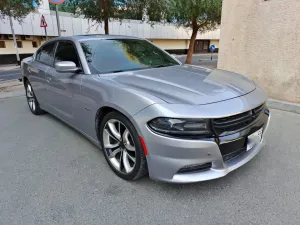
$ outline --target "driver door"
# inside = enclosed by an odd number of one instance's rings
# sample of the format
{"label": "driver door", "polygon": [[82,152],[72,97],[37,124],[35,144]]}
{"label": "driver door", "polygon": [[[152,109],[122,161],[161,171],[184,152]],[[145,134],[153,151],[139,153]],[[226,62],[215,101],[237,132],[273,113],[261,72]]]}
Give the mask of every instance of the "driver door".
{"label": "driver door", "polygon": [[46,75],[47,90],[49,98],[49,103],[52,113],[58,116],[64,120],[72,124],[74,123],[73,104],[73,99],[80,91],[81,77],[81,73],[74,73],[66,72],[68,73],[63,73],[56,71],[55,67],[55,63],[63,61],[73,61],[79,69],[81,66],[75,45],[70,41],[59,41],[55,52],[54,63],[52,67],[47,70]]}

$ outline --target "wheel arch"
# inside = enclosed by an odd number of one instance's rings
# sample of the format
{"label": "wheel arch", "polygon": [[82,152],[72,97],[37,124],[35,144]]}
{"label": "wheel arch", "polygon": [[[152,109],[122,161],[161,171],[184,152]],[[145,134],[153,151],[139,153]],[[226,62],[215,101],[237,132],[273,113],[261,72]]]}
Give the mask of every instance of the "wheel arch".
{"label": "wheel arch", "polygon": [[106,115],[111,112],[116,111],[114,108],[108,106],[104,106],[100,108],[99,108],[96,113],[95,120],[95,125],[96,133],[98,140],[100,140],[99,137],[99,130],[100,124],[103,119],[105,116]]}
{"label": "wheel arch", "polygon": [[99,130],[100,124],[103,119],[105,116],[106,115],[111,112],[117,112],[123,115],[124,116],[132,123],[136,130],[139,135],[140,135],[140,130],[133,118],[129,113],[117,106],[113,105],[107,105],[100,107],[97,111],[95,117],[95,124],[96,134],[99,141],[100,141],[99,136]]}
{"label": "wheel arch", "polygon": [[26,81],[27,83],[29,80],[27,76],[24,76],[23,79],[23,84],[25,88]]}
{"label": "wheel arch", "polygon": [[[134,159],[135,164],[129,172],[124,175],[115,167],[113,166],[112,162],[110,162],[107,155],[107,151],[103,150],[104,145],[102,142],[101,146],[105,157],[109,165],[116,175],[124,179],[129,180],[135,180],[140,178],[147,174],[148,170],[148,165],[146,159],[146,155],[148,155],[148,151],[146,150],[145,152],[145,144],[141,140],[140,134],[138,128],[135,123],[132,119],[132,118],[133,117],[125,115],[128,113],[122,113],[123,110],[118,110],[117,108],[119,107],[108,106],[104,106],[100,108],[99,108],[96,114],[96,127],[97,137],[100,142],[100,131],[99,127],[103,118],[109,113],[112,112],[116,112],[128,119],[131,123],[130,127],[136,130],[138,134],[135,134],[136,140],[134,143],[136,153],[135,154],[135,161]],[[113,115],[110,119],[115,117]],[[125,127],[130,130],[126,125]],[[138,166],[136,166],[136,163],[138,163]],[[120,165],[121,167],[121,163],[120,161]],[[116,117],[118,117],[117,114]]]}

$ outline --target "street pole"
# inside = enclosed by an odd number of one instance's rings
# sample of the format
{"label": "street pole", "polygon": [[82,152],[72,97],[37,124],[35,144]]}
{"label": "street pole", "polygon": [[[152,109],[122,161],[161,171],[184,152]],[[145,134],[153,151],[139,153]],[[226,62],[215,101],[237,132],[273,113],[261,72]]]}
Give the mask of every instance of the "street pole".
{"label": "street pole", "polygon": [[60,24],[58,10],[58,5],[56,5],[56,17],[57,21],[58,35],[61,36]]}
{"label": "street pole", "polygon": [[14,46],[16,50],[17,64],[20,65],[20,58],[18,49],[16,39],[14,30],[13,23],[11,16],[10,14],[9,16],[10,24],[13,37],[14,45]]}
{"label": "street pole", "polygon": [[47,31],[46,27],[44,27],[46,39],[47,41]]}

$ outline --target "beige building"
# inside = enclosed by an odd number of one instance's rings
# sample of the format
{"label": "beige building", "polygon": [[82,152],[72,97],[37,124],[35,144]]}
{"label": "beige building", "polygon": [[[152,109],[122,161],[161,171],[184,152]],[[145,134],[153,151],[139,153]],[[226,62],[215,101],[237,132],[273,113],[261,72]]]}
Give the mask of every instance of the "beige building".
{"label": "beige building", "polygon": [[300,103],[300,0],[224,0],[223,5],[218,68],[237,72],[248,76],[257,82],[267,90],[271,98]]}

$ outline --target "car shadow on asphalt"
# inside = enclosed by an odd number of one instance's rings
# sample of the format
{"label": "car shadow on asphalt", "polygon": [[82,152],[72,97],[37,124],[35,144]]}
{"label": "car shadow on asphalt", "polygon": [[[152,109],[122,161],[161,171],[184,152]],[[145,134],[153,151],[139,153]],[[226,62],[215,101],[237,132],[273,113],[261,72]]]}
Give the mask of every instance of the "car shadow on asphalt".
{"label": "car shadow on asphalt", "polygon": [[64,128],[68,130],[68,132],[72,132],[79,136],[80,137],[81,137],[94,147],[101,153],[102,153],[101,146],[99,146],[95,144],[85,136],[82,134],[77,130],[70,125],[61,120],[52,114],[47,112],[45,115],[46,116],[50,119],[54,121],[58,124]]}

